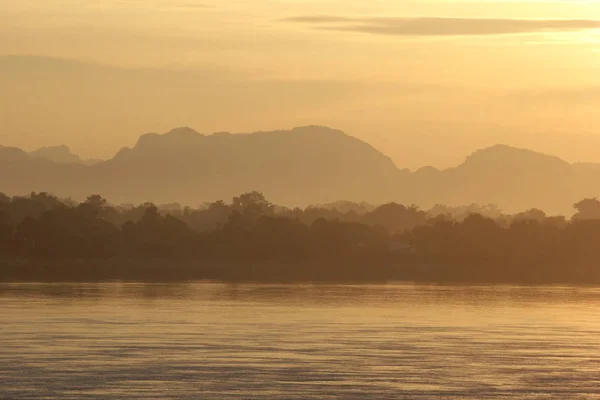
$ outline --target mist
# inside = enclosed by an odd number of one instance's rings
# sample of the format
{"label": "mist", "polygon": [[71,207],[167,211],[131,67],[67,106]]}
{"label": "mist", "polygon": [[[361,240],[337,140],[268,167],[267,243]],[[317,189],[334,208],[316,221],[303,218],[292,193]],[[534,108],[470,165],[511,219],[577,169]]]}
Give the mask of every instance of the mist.
{"label": "mist", "polygon": [[597,134],[600,78],[596,72],[600,57],[597,32],[600,10],[597,2],[577,2],[576,7],[564,2],[378,2],[372,5],[356,0],[344,3],[343,12],[336,1],[316,2],[255,0],[247,2],[108,1],[98,5],[66,0],[49,5],[37,0],[24,3],[1,3],[0,78],[4,94],[0,100],[0,143],[30,151],[43,146],[67,145],[84,158],[110,158],[123,146],[132,146],[140,135],[150,132],[165,132],[177,126],[190,126],[201,132],[250,132],[316,124],[338,128],[365,141],[391,157],[399,167],[414,169],[430,165],[440,169],[455,166],[474,150],[500,143],[552,154],[571,162],[593,162],[600,158]]}
{"label": "mist", "polygon": [[0,0],[0,399],[304,399],[525,400],[598,398],[600,354],[600,250],[600,0]]}

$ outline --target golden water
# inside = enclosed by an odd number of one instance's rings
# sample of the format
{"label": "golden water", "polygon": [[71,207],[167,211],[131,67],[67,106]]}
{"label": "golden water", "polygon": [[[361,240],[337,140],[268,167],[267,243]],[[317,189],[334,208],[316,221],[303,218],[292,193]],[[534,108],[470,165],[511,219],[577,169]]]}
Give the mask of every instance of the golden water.
{"label": "golden water", "polygon": [[375,286],[309,285],[137,284],[0,284],[0,399],[424,399],[600,399],[600,289],[561,287],[379,285]]}

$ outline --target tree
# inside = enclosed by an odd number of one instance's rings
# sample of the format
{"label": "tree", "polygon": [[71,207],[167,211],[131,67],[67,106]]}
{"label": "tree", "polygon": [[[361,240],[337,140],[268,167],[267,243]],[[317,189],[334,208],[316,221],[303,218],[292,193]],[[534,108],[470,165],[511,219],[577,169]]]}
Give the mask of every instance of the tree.
{"label": "tree", "polygon": [[600,201],[595,198],[587,198],[576,203],[572,206],[577,210],[577,213],[573,216],[573,220],[600,219]]}
{"label": "tree", "polygon": [[274,214],[274,205],[268,201],[262,193],[255,191],[251,192],[245,193],[233,198],[231,208],[240,213],[242,217],[250,221],[255,221],[262,216],[270,216]]}
{"label": "tree", "polygon": [[38,251],[38,241],[42,238],[41,225],[40,221],[27,215],[18,226],[14,235],[14,239],[19,251],[25,255],[37,255]]}
{"label": "tree", "polygon": [[145,210],[143,215],[139,223],[140,226],[147,226],[149,229],[156,225],[160,217],[159,210],[154,204],[150,203],[145,205]]}
{"label": "tree", "polygon": [[232,211],[230,206],[223,201],[221,200],[205,205],[203,209],[191,211],[187,214],[184,213],[183,219],[195,230],[199,232],[213,231],[219,229],[226,224]]}
{"label": "tree", "polygon": [[390,203],[381,206],[369,213],[365,215],[364,219],[368,224],[378,226],[376,225],[383,226],[392,234],[405,232],[425,223],[426,221],[426,212],[419,210],[417,206],[406,207],[402,205],[394,203]]}
{"label": "tree", "polygon": [[127,251],[136,255],[144,257],[164,257],[169,256],[177,258],[183,256],[188,255],[193,248],[195,238],[197,234],[189,228],[186,223],[170,215],[162,216],[156,206],[150,203],[146,203],[144,213],[140,220],[136,223],[132,221],[125,222],[122,227],[122,235]]}
{"label": "tree", "polygon": [[10,203],[11,201],[10,197],[5,194],[1,192],[0,193],[0,205],[5,205]]}
{"label": "tree", "polygon": [[514,221],[519,221],[530,220],[534,221],[541,222],[545,221],[546,217],[546,213],[541,210],[534,208],[517,214],[516,214],[514,218]]}
{"label": "tree", "polygon": [[99,195],[91,195],[87,197],[86,201],[82,203],[76,208],[80,213],[88,218],[98,218],[101,214],[104,208],[106,207],[107,201]]}
{"label": "tree", "polygon": [[13,233],[13,226],[10,219],[10,215],[8,212],[0,210],[0,254],[7,253],[11,249]]}

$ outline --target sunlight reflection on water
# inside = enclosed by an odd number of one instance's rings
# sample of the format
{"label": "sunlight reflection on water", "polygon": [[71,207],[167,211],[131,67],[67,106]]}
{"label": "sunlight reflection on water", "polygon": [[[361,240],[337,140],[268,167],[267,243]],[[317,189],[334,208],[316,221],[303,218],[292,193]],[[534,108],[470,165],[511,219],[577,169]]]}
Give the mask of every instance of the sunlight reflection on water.
{"label": "sunlight reflection on water", "polygon": [[374,286],[310,285],[131,284],[0,284],[0,399],[99,399],[246,398],[363,399],[369,398],[452,399],[599,399],[600,375],[600,289],[557,287],[380,285]]}

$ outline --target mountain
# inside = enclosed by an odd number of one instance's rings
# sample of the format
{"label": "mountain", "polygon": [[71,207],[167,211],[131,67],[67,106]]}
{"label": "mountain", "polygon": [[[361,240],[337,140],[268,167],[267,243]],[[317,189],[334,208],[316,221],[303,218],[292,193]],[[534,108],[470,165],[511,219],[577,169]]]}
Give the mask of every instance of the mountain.
{"label": "mountain", "polygon": [[[309,126],[286,131],[258,132],[251,134],[237,134],[221,133],[210,135],[202,135],[189,128],[179,128],[162,135],[154,134],[144,134],[133,148],[121,150],[114,158],[98,165],[94,170],[96,183],[102,192],[111,193],[125,199],[157,199],[163,201],[175,199],[190,204],[212,199],[229,198],[244,191],[258,190],[264,192],[273,201],[287,205],[303,205],[316,202],[328,202],[340,199],[373,201],[382,202],[392,198],[394,180],[398,170],[390,159],[366,143],[336,130],[314,126]],[[115,181],[113,177],[126,171],[126,179]]]}
{"label": "mountain", "polygon": [[56,162],[56,163],[67,164],[72,163],[89,165],[93,165],[103,161],[98,159],[82,159],[77,155],[72,153],[69,147],[64,145],[59,146],[43,147],[39,149],[32,152],[28,153],[31,157],[44,159]]}
{"label": "mountain", "polygon": [[83,160],[77,155],[72,153],[68,146],[63,145],[59,146],[43,147],[28,153],[21,149],[13,147],[5,147],[0,145],[0,161],[25,161],[33,159],[39,159],[51,161],[60,164],[78,164],[93,165],[103,161],[94,159]]}
{"label": "mountain", "polygon": [[196,205],[208,200],[228,199],[244,191],[260,190],[274,202],[287,205],[305,205],[311,203],[325,203],[343,199],[378,203],[392,200],[398,171],[391,160],[368,144],[336,130],[315,126],[308,126],[286,131],[258,132],[250,134],[219,133],[210,135],[203,135],[189,128],[179,128],[164,134],[149,133],[141,136],[134,147],[121,149],[112,159],[90,166],[58,163],[31,157],[27,159],[0,165],[4,186],[1,190],[10,193],[27,193],[31,191],[50,191],[60,195],[81,198],[90,193],[100,193],[114,202],[140,202],[149,200],[161,203],[176,200],[186,204]]}
{"label": "mountain", "polygon": [[35,151],[29,153],[30,156],[36,158],[41,158],[53,161],[59,163],[83,163],[80,157],[72,153],[70,149],[64,145],[59,146],[49,147],[43,147]]}
{"label": "mountain", "polygon": [[8,147],[0,146],[0,161],[19,161],[26,160],[29,158],[28,154],[24,151],[20,149],[12,147]]}
{"label": "mountain", "polygon": [[556,157],[503,145],[496,145],[473,153],[459,166],[441,171],[428,171],[427,176],[413,174],[412,181],[407,185],[422,196],[416,200],[418,204],[429,206],[432,200],[438,203],[452,205],[461,205],[474,203],[485,204],[493,203],[508,211],[517,211],[535,207],[542,208],[551,212],[570,212],[571,205],[580,198],[600,194],[600,186],[595,183],[594,174],[600,179],[600,172],[582,171],[570,164]]}
{"label": "mountain", "polygon": [[19,149],[0,147],[0,176],[3,186],[0,190],[11,194],[45,191],[81,199],[91,193],[99,193],[115,203],[152,201],[159,203],[178,201],[184,204],[197,205],[205,201],[230,198],[242,192],[254,190],[262,191],[272,202],[289,206],[332,203],[340,199],[375,204],[392,201],[429,208],[434,205],[496,204],[505,211],[514,212],[535,207],[541,208],[550,213],[570,213],[573,203],[585,197],[600,196],[600,167],[596,164],[570,164],[557,157],[503,145],[498,145],[476,151],[457,167],[441,170],[426,166],[414,172],[397,168],[389,158],[365,142],[337,130],[316,126],[308,126],[285,131],[258,132],[249,134],[234,134],[223,132],[207,135],[201,134],[190,128],[178,128],[164,134],[149,133],[141,136],[133,147],[122,149],[111,159],[92,165],[70,162],[74,157],[67,148],[53,148],[28,154]]}

